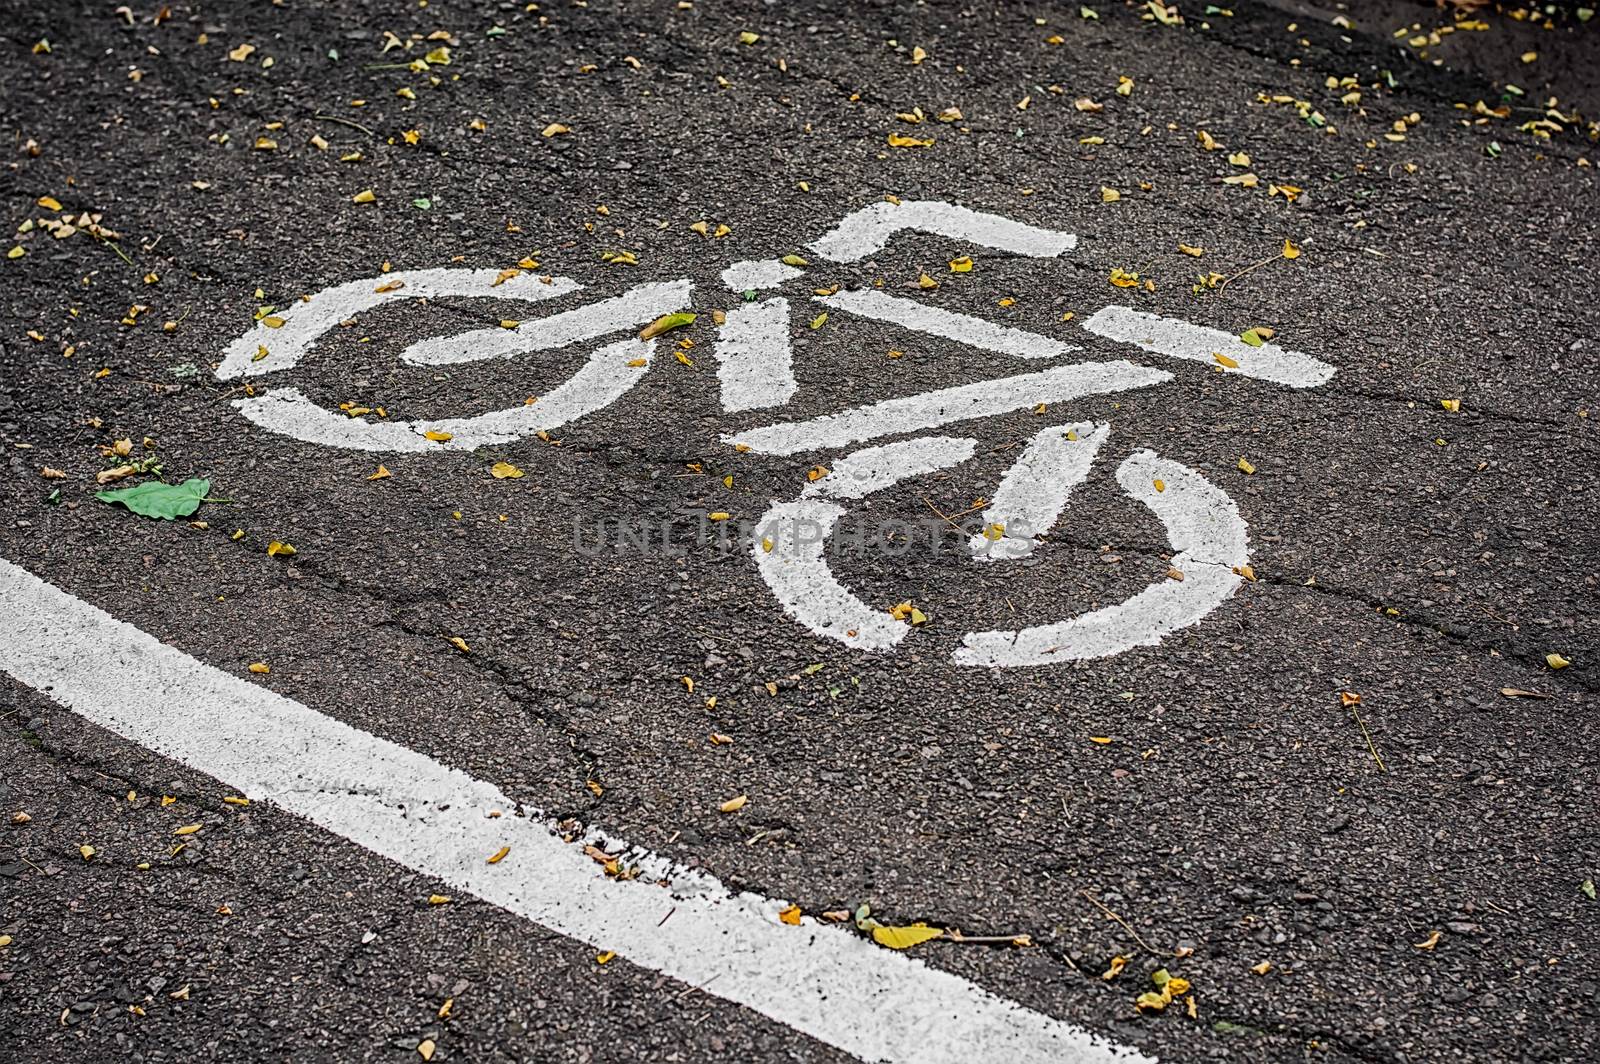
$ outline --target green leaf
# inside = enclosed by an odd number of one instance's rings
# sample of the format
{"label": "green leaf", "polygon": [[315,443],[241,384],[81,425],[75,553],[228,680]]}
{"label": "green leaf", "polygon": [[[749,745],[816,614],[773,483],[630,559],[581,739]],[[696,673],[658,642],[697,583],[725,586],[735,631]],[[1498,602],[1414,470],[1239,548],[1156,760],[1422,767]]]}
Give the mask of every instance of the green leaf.
{"label": "green leaf", "polygon": [[639,339],[647,340],[670,330],[690,325],[696,320],[697,314],[689,312],[675,312],[658,317],[639,332]]}
{"label": "green leaf", "polygon": [[1596,888],[1593,880],[1587,879],[1581,884],[1580,890],[1591,900],[1596,900]]}
{"label": "green leaf", "polygon": [[411,202],[415,208],[426,211],[431,210],[432,206],[431,198],[423,197],[418,197]]}
{"label": "green leaf", "polygon": [[1080,17],[1086,20],[1098,20],[1099,16],[1095,10],[1087,6],[1080,6]]}
{"label": "green leaf", "polygon": [[1240,335],[1241,341],[1250,346],[1259,348],[1263,345],[1264,341],[1253,327]]}
{"label": "green leaf", "polygon": [[210,480],[190,479],[179,485],[151,482],[142,483],[132,487],[113,491],[97,492],[95,497],[101,501],[114,504],[119,503],[138,515],[168,520],[191,515],[197,510],[210,490]]}

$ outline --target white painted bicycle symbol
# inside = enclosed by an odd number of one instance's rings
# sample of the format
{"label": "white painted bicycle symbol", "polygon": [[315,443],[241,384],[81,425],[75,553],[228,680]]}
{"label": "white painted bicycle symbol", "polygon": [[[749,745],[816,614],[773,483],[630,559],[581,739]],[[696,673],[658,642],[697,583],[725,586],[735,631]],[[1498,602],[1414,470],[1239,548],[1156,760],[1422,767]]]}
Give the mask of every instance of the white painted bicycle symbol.
{"label": "white painted bicycle symbol", "polygon": [[[958,465],[973,457],[979,441],[969,436],[918,433],[1032,407],[1171,382],[1173,373],[1128,361],[1064,362],[1078,347],[1059,339],[873,289],[850,289],[807,296],[831,311],[900,326],[1003,356],[1046,363],[1050,368],[877,402],[722,436],[726,445],[764,455],[828,454],[885,437],[909,437],[849,451],[793,499],[773,501],[751,536],[750,555],[784,612],[812,632],[863,651],[892,649],[912,631],[909,623],[865,602],[837,579],[825,557],[828,537],[851,503],[904,480]],[[471,416],[413,421],[363,417],[318,405],[291,384],[273,385],[234,403],[243,415],[263,428],[315,444],[378,452],[469,451],[552,430],[610,405],[645,376],[661,340],[636,336],[643,326],[692,304],[693,283],[681,279],[638,285],[617,296],[544,317],[414,342],[399,357],[413,366],[442,366],[567,348],[630,333],[599,345],[572,377],[531,404]],[[1198,622],[1233,594],[1249,561],[1247,528],[1231,498],[1192,468],[1142,449],[1123,459],[1113,474],[1125,494],[1149,509],[1164,527],[1181,579],[1162,580],[1120,603],[1027,627],[968,632],[952,655],[956,664],[982,666],[1042,665],[1115,655]],[[330,328],[385,303],[418,298],[485,297],[537,303],[580,291],[577,281],[525,272],[445,268],[396,272],[330,287],[253,328],[228,346],[216,375],[225,380],[284,375]],[[1060,518],[1112,431],[1108,423],[1056,423],[1037,432],[1000,480],[982,515],[985,530],[968,544],[975,565],[1027,558]],[[805,270],[778,260],[750,260],[727,267],[721,281],[746,297],[717,328],[715,347],[722,407],[727,413],[782,407],[797,391],[791,351],[791,297],[768,293],[802,277]],[[827,263],[852,263],[871,257],[903,230],[929,233],[1026,258],[1054,259],[1076,246],[1076,237],[938,201],[879,203],[851,213],[808,249]],[[1090,333],[1163,357],[1194,360],[1278,385],[1306,389],[1329,381],[1335,367],[1310,356],[1119,305],[1108,305],[1083,321]]]}

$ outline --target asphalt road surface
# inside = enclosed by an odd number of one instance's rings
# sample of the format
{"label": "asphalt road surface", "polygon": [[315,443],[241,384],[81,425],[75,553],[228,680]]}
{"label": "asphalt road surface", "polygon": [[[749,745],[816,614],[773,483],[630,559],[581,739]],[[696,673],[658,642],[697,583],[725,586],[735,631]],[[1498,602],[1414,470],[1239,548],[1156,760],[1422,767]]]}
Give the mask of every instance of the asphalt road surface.
{"label": "asphalt road surface", "polygon": [[[13,0],[3,25],[0,311],[0,813],[0,1041],[12,1061],[1592,1061],[1599,1051],[1600,492],[1598,26],[1582,10],[1382,3],[1080,4],[302,2],[61,5]],[[96,494],[166,483],[180,513],[152,518]]]}

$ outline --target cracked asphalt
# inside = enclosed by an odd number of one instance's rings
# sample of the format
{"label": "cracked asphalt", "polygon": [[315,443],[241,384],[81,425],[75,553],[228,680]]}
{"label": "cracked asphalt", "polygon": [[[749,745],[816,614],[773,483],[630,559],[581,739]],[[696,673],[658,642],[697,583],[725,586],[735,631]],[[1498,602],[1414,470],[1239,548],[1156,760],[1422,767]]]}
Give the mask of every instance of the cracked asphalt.
{"label": "cracked asphalt", "polygon": [[[285,2],[9,8],[2,38],[6,258],[0,260],[0,556],[201,660],[475,776],[571,828],[594,827],[814,915],[867,903],[882,920],[1032,938],[1028,949],[927,942],[913,955],[1002,996],[1166,1060],[1381,1062],[1594,1060],[1600,743],[1600,414],[1596,32],[1564,4],[1545,16],[1507,4],[1456,14],[1423,4],[1181,3],[1182,25],[1162,26],[1142,3],[1075,4]],[[9,676],[0,685],[0,1036],[17,1060],[413,1060],[528,1061],[853,1059],[764,1016],[466,897],[429,906],[438,884],[265,804],[227,805],[227,787],[99,728]],[[719,546],[709,512],[751,520],[837,454],[737,454],[719,438],[775,419],[720,407],[709,313],[740,304],[717,280],[729,263],[798,252],[847,213],[887,197],[943,200],[1079,235],[1077,250],[1046,264],[909,234],[860,264],[811,266],[806,285],[873,286],[1082,344],[1086,361],[1131,357],[1078,325],[1110,302],[1238,333],[1256,326],[1338,368],[1329,384],[1303,392],[1175,361],[1168,385],[1065,404],[1056,413],[1114,424],[1108,448],[1035,562],[979,568],[933,514],[969,511],[1042,424],[1027,408],[975,424],[976,460],[878,493],[843,531],[914,520],[923,550],[843,549],[834,570],[868,603],[915,602],[930,617],[894,653],[864,654],[815,636],[782,613],[745,552]],[[266,308],[391,268],[512,267],[527,257],[603,297],[647,280],[693,278],[698,312],[685,361],[663,358],[618,402],[540,437],[464,454],[382,455],[309,444],[251,425],[212,369]],[[1198,470],[1233,497],[1250,531],[1252,579],[1201,623],[1119,656],[1045,668],[975,671],[949,663],[962,632],[1074,616],[1163,580],[1172,552],[1159,523],[1118,491],[1106,464],[1146,447]],[[395,357],[409,343],[518,316],[491,299],[386,304],[316,345],[293,379],[317,403],[382,406],[408,418],[459,416],[521,403],[571,375],[571,351],[421,370]],[[991,356],[843,314],[815,330],[796,311],[794,419],[995,375]],[[146,520],[93,498],[119,438],[173,481],[206,476],[217,499],[186,521]],[[1191,981],[1196,1012],[1134,1008],[1158,968]],[[211,826],[177,850],[172,827],[202,818]],[[1111,270],[1137,271],[1154,289],[1113,287]]]}

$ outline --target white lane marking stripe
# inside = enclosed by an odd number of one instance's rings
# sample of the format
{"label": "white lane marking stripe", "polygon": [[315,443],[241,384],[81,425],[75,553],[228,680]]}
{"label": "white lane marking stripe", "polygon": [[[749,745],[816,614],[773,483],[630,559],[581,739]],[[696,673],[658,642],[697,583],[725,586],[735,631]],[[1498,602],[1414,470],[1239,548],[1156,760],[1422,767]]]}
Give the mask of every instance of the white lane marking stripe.
{"label": "white lane marking stripe", "polygon": [[803,271],[777,260],[745,260],[732,264],[719,275],[723,283],[729,290],[736,292],[759,291],[778,287],[785,282],[801,275]]}
{"label": "white lane marking stripe", "polygon": [[884,201],[872,204],[847,215],[836,228],[809,245],[817,254],[836,262],[856,262],[882,249],[892,237],[903,230],[917,230],[1030,257],[1053,258],[1075,247],[1078,239],[1072,234],[1043,229],[991,214],[940,201],[903,201],[897,204]]}
{"label": "white lane marking stripe", "polygon": [[1015,560],[1029,556],[1037,545],[1036,537],[1051,531],[1067,504],[1072,490],[1086,479],[1095,456],[1109,435],[1110,424],[1081,423],[1055,426],[1040,431],[1004,475],[982,517],[986,527],[999,526],[1004,532],[993,541],[982,533],[973,535],[968,544],[975,558],[982,560]]}
{"label": "white lane marking stripe", "polygon": [[418,341],[400,353],[402,361],[419,365],[446,365],[493,358],[507,358],[530,352],[555,349],[620,331],[638,329],[663,315],[688,308],[692,295],[692,284],[687,280],[641,284],[617,296],[544,317],[522,321],[514,328],[492,327]]}
{"label": "white lane marking stripe", "polygon": [[[324,408],[293,387],[278,388],[232,402],[242,415],[262,428],[309,443],[363,451],[423,453],[442,450],[463,451],[508,443],[539,431],[548,431],[609,405],[629,389],[649,367],[654,342],[629,338],[598,348],[575,375],[538,399],[535,403],[468,417],[432,421],[366,420]],[[452,433],[450,440],[433,442],[422,435],[430,430]]]}
{"label": "white lane marking stripe", "polygon": [[[228,346],[216,374],[219,379],[261,375],[293,367],[319,336],[342,321],[379,305],[400,300],[439,297],[487,297],[526,301],[543,301],[581,290],[581,285],[567,278],[554,278],[548,284],[534,274],[522,273],[496,284],[501,272],[491,269],[436,268],[397,272],[352,281],[331,287],[304,300],[279,309],[273,316],[284,324],[275,328],[260,322]],[[257,357],[262,346],[269,352],[265,357]]]}
{"label": "white lane marking stripe", "polygon": [[[1296,388],[1306,388],[1324,384],[1335,375],[1335,367],[1309,355],[1284,349],[1270,343],[1254,348],[1236,336],[1219,330],[1111,304],[1096,312],[1082,324],[1091,332],[1109,339],[1131,343],[1146,351],[1170,357],[1198,361],[1236,373]],[[1214,358],[1219,353],[1238,363],[1237,368],[1225,367]]]}
{"label": "white lane marking stripe", "polygon": [[[776,919],[782,901],[728,890],[714,879],[657,862],[653,868],[672,883],[611,881],[578,847],[563,843],[546,824],[520,816],[514,803],[491,785],[197,660],[0,559],[0,608],[13,626],[0,643],[0,669],[102,727],[218,779],[254,800],[268,801],[396,862],[556,931],[751,1009],[864,1060],[932,1064],[1111,1064],[1150,1060],[1077,1027],[997,997],[969,982],[810,919],[793,928]],[[485,863],[503,845],[512,849],[502,863]]]}
{"label": "white lane marking stripe", "polygon": [[977,442],[969,438],[932,436],[858,450],[834,462],[830,471],[803,489],[802,497],[824,497],[836,499],[859,499],[889,487],[902,480],[952,466],[970,459],[975,452]]}
{"label": "white lane marking stripe", "polygon": [[[1170,565],[1183,573],[1183,581],[1164,579],[1129,599],[1064,621],[1015,630],[997,630],[967,634],[952,659],[960,665],[999,667],[1031,666],[1110,656],[1138,646],[1155,646],[1168,633],[1197,623],[1229,597],[1242,579],[1231,570],[1248,562],[1247,529],[1232,499],[1194,470],[1145,450],[1126,458],[1116,475],[1126,494],[1145,505],[1163,522],[1171,546],[1177,551]],[[1161,479],[1162,491],[1154,486]]]}
{"label": "white lane marking stripe", "polygon": [[1025,358],[1059,358],[1082,348],[1029,331],[1000,325],[975,316],[949,311],[906,298],[893,296],[871,289],[853,289],[839,292],[831,296],[812,298],[830,309],[836,309],[874,320],[884,321],[994,352]]}
{"label": "white lane marking stripe", "polygon": [[784,405],[798,388],[793,372],[791,346],[789,340],[790,313],[788,300],[780,297],[741,305],[728,312],[715,341],[714,353],[720,362],[718,373],[721,403],[725,411],[732,412]]}
{"label": "white lane marking stripe", "polygon": [[888,400],[798,422],[775,424],[721,437],[728,445],[744,445],[762,454],[784,455],[840,446],[880,436],[904,433],[971,419],[992,416],[1039,403],[1062,402],[1085,396],[1145,387],[1172,379],[1171,373],[1122,361],[1065,365],[1045,371],[992,380]]}

